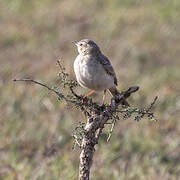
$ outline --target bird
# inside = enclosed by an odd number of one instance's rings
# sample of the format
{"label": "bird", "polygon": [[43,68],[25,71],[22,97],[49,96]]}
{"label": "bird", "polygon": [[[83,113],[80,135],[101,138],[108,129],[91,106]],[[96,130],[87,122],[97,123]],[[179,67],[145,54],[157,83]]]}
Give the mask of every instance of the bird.
{"label": "bird", "polygon": [[[106,96],[106,91],[110,91],[108,92],[114,97],[118,95],[120,95],[120,93],[117,88],[118,82],[117,83],[117,78],[114,70],[109,59],[102,53],[99,47],[93,40],[87,39],[83,39],[79,41],[74,41],[72,42],[77,48],[79,55],[75,58],[74,63],[74,70],[77,81],[80,85],[81,86],[85,88],[87,88],[93,90],[84,97],[86,97],[90,95],[96,91],[102,91],[104,92],[102,105],[103,104],[104,104]],[[127,101],[124,98],[122,102],[121,100],[121,104],[127,106],[129,105]]]}

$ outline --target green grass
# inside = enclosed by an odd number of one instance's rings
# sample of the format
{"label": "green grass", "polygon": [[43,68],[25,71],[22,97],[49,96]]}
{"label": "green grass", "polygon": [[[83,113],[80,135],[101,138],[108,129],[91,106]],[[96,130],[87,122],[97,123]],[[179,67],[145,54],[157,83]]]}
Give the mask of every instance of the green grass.
{"label": "green grass", "polygon": [[[99,44],[104,54],[110,57],[119,81],[119,89],[124,89],[132,85],[139,85],[141,90],[130,99],[132,105],[143,107],[150,103],[155,96],[160,96],[154,111],[159,122],[153,123],[145,119],[140,122],[135,122],[131,120],[121,120],[117,123],[110,142],[106,142],[106,131],[101,139],[96,151],[91,175],[93,180],[112,179],[132,180],[165,179],[170,179],[174,180],[180,177],[179,123],[180,109],[180,40],[179,36],[180,28],[180,5],[179,0],[168,1],[158,0],[143,1],[125,0],[106,1],[52,0],[0,0],[0,60],[1,64],[0,69],[0,179],[7,180],[22,179],[52,180],[61,179],[77,179],[78,174],[79,154],[79,149],[72,150],[73,140],[71,136],[73,128],[81,121],[85,121],[84,116],[79,111],[65,103],[59,103],[56,98],[43,88],[28,84],[11,82],[13,78],[24,77],[31,77],[53,86],[58,84],[56,62],[60,57],[69,74],[74,78],[73,61],[77,53],[71,41],[86,38],[91,38]],[[87,91],[80,88],[79,92],[85,93]],[[100,99],[101,94],[94,96]]]}

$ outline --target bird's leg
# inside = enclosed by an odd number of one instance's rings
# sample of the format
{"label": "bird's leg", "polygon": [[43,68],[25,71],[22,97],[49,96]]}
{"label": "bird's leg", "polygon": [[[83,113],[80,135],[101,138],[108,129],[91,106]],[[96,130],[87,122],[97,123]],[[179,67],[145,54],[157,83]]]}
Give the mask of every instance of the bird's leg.
{"label": "bird's leg", "polygon": [[85,95],[83,98],[85,98],[89,96],[95,92],[95,90],[92,90],[92,91]]}
{"label": "bird's leg", "polygon": [[106,90],[104,90],[103,95],[102,107],[104,105],[106,97]]}
{"label": "bird's leg", "polygon": [[84,103],[88,100],[86,98],[95,92],[95,90],[93,90],[87,94],[84,96],[83,95],[82,103]]}

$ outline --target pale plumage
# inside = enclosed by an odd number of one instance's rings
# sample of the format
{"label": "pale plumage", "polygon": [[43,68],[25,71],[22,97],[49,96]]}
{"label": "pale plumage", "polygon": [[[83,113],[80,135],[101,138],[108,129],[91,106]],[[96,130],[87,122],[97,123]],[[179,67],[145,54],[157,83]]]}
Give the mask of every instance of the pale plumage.
{"label": "pale plumage", "polygon": [[[102,91],[106,92],[108,89],[113,96],[120,94],[116,88],[117,84],[117,80],[116,75],[112,66],[108,58],[101,53],[100,49],[96,43],[91,40],[85,39],[82,40],[78,42],[76,41],[73,42],[77,47],[79,54],[76,58],[74,62],[74,70],[78,83],[83,87],[98,91]],[[124,104],[128,104],[125,101]]]}
{"label": "pale plumage", "polygon": [[82,57],[81,55],[78,55],[74,62],[74,69],[78,83],[82,86],[84,87],[98,91],[102,91],[106,89],[108,89],[115,86],[114,79],[114,77],[109,73],[107,73],[107,71],[104,67],[100,62],[101,61],[97,61],[97,58],[93,57],[89,57],[89,55],[86,55]]}

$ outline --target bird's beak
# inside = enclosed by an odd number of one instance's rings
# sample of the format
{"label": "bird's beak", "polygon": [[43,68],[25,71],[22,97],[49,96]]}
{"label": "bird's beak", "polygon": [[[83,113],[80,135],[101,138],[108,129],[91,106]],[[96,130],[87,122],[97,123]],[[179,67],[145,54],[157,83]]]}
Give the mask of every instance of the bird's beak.
{"label": "bird's beak", "polygon": [[77,45],[78,42],[76,41],[72,41],[73,44]]}

